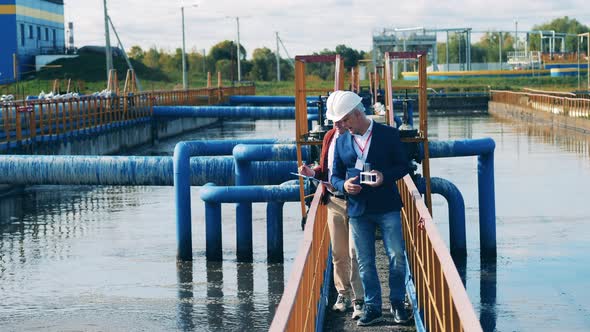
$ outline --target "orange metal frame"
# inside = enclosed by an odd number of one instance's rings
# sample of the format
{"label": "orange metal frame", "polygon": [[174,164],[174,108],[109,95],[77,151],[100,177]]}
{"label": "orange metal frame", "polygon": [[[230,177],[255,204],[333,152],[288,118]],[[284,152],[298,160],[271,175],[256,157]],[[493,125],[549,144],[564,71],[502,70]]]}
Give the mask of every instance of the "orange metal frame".
{"label": "orange metal frame", "polygon": [[[417,136],[414,138],[405,138],[401,141],[408,142],[419,142],[423,143],[424,149],[424,159],[422,162],[422,170],[426,183],[426,190],[425,195],[430,215],[432,213],[429,156],[428,136],[427,91],[427,75],[426,71],[427,63],[427,57],[425,52],[386,52],[384,56],[385,58],[384,76],[385,82],[385,91],[386,121],[389,125],[394,125],[393,90],[408,90],[406,89],[418,90],[419,127]],[[391,68],[391,62],[400,60],[411,60],[418,61],[418,85],[393,86],[393,74]]]}
{"label": "orange metal frame", "polygon": [[[303,145],[321,145],[323,141],[310,141],[305,137],[309,132],[307,120],[307,92],[317,92],[317,90],[307,89],[306,84],[306,72],[305,74],[306,63],[335,63],[334,91],[344,89],[344,64],[339,55],[309,55],[307,56],[295,56],[295,111],[296,131],[295,135],[298,165],[301,166],[303,163],[301,150]],[[305,200],[304,185],[303,181],[300,181],[300,195],[302,215],[304,217],[306,216],[305,207]]]}

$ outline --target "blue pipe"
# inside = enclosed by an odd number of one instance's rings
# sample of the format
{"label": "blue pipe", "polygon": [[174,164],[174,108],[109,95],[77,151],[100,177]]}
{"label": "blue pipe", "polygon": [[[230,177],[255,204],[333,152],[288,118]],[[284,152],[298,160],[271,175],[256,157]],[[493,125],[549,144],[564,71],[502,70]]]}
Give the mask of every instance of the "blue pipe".
{"label": "blue pipe", "polygon": [[[222,226],[221,203],[215,202],[205,201],[205,219],[206,225],[205,229],[206,243],[206,257],[208,261],[223,261],[222,250]],[[214,183],[207,183],[204,187],[214,186]]]}
{"label": "blue pipe", "polygon": [[[173,157],[163,156],[64,156],[0,155],[0,183],[26,185],[50,184],[71,185],[153,185],[164,186],[173,185],[174,181]],[[214,179],[224,185],[232,185],[234,181],[234,158],[229,156],[191,157],[190,162],[191,185],[200,186]],[[263,184],[282,183],[294,177],[289,173],[297,170],[297,163],[293,161],[261,161],[252,163],[252,184]]]}
{"label": "blue pipe", "polygon": [[270,201],[267,205],[267,257],[268,263],[281,263],[284,261],[283,238],[283,208],[284,202]]}
{"label": "blue pipe", "polygon": [[495,221],[496,217],[495,211],[494,164],[494,151],[478,155],[478,183],[479,201],[480,223],[480,243],[482,256],[493,258],[497,257],[496,240],[496,225]]}
{"label": "blue pipe", "polygon": [[[277,139],[244,139],[242,140],[220,140],[206,141],[202,140],[186,141],[177,143],[175,147],[173,159],[174,169],[174,186],[176,206],[176,219],[177,237],[179,241],[178,256],[178,260],[192,260],[191,225],[191,202],[190,185],[189,180],[191,177],[190,163],[193,156],[203,156],[226,155],[231,154],[235,146],[241,144],[251,144],[274,143],[281,141]],[[206,227],[211,229],[211,233],[206,236],[211,237],[221,225],[208,224]],[[218,242],[212,238],[208,238],[207,241],[216,244],[210,244],[213,248]],[[254,166],[250,165],[250,174],[249,181],[253,181],[252,176]],[[217,260],[222,258],[211,253],[212,260]],[[223,178],[215,180],[219,182],[224,180]],[[214,249],[212,249],[214,253],[218,252]],[[210,213],[221,213],[220,211]],[[212,211],[217,211],[212,207]],[[215,171],[211,174],[217,174]]]}
{"label": "blue pipe", "polygon": [[[451,182],[445,179],[435,177],[431,177],[431,189],[432,193],[441,195],[446,199],[448,207],[449,223],[449,228],[450,250],[453,255],[457,254],[465,256],[467,252],[466,239],[465,208],[464,200],[462,195],[458,188]],[[420,178],[417,182],[417,186],[421,194],[425,192],[425,178]]]}
{"label": "blue pipe", "polygon": [[[253,202],[269,202],[267,209],[267,250],[269,262],[282,261],[282,222],[282,205],[282,201],[299,201],[299,185],[240,186],[228,187],[217,187],[213,185],[207,185],[201,188],[200,197],[205,202],[207,233],[210,229],[218,232],[218,234],[205,234],[208,240],[206,252],[208,260],[220,260],[222,255],[221,244],[221,229],[214,225],[221,225],[221,214],[217,212],[221,210],[221,203],[242,203],[247,207],[236,212],[245,214]],[[252,232],[251,218],[249,224],[247,219],[236,219],[237,255],[238,261],[252,261],[252,250],[251,246]],[[211,213],[206,209],[212,209]]]}
{"label": "blue pipe", "polygon": [[[233,155],[236,162],[235,170],[236,186],[244,186],[252,184],[251,176],[251,167],[252,161],[273,160],[290,160],[297,159],[297,146],[293,144],[268,144],[266,145],[237,145],[233,150]],[[245,262],[251,262],[253,250],[252,235],[252,202],[239,202],[236,208],[236,220],[237,224],[236,235],[237,251],[238,261]],[[309,147],[305,146],[302,149],[303,158],[309,161]]]}
{"label": "blue pipe", "polygon": [[[176,219],[177,251],[177,260],[186,261],[192,261],[192,241],[191,214],[190,203],[186,207],[183,209],[179,209],[178,206],[188,197],[190,201],[190,185],[188,180],[185,181],[186,185],[177,185],[177,179],[185,174],[190,174],[190,156],[186,153],[189,149],[183,149],[181,143],[180,143],[175,146],[173,167],[174,171],[174,189],[177,208]],[[182,162],[175,162],[179,160]]]}
{"label": "blue pipe", "polygon": [[[154,117],[205,117],[209,118],[213,117],[232,118],[276,119],[295,119],[295,107],[264,107],[242,106],[154,106],[153,113]],[[317,107],[308,107],[308,114],[317,114]]]}
{"label": "blue pipe", "polygon": [[[231,105],[240,104],[287,104],[294,105],[295,101],[295,96],[263,96],[239,95],[229,96],[229,101]],[[307,96],[307,102],[318,102],[318,97],[316,96]]]}
{"label": "blue pipe", "polygon": [[190,157],[201,156],[217,156],[224,155],[231,156],[235,146],[241,144],[289,144],[289,143],[293,144],[296,142],[292,140],[274,139],[267,139],[262,138],[258,139],[244,139],[222,140],[201,140],[183,141],[176,144],[182,144],[182,149],[187,149],[186,153],[188,153]]}
{"label": "blue pipe", "polygon": [[283,202],[299,202],[299,185],[260,185],[238,186],[215,186],[213,185],[203,186],[200,191],[200,196],[203,201],[217,203],[230,203],[251,202],[249,203],[276,201]]}
{"label": "blue pipe", "polygon": [[[496,225],[495,202],[494,175],[494,155],[495,143],[493,139],[489,138],[451,141],[433,141],[429,142],[429,154],[430,158],[460,157],[463,156],[478,156],[478,189],[479,211],[480,240],[481,256],[493,258],[497,256],[496,241]],[[419,160],[424,159],[424,147],[421,142],[418,146]]]}
{"label": "blue pipe", "polygon": [[[463,156],[475,156],[494,152],[495,146],[494,140],[490,138],[481,138],[479,139],[472,139],[448,141],[429,141],[429,154],[430,158],[462,157]],[[423,144],[419,144],[419,155],[422,160],[424,155]]]}
{"label": "blue pipe", "polygon": [[[296,144],[259,144],[255,145],[251,144],[237,144],[233,149],[232,154],[236,161],[237,162],[264,161],[268,160],[281,161],[289,161],[297,159],[297,155]],[[309,160],[310,156],[310,151],[309,146],[302,146],[302,155],[304,160]]]}

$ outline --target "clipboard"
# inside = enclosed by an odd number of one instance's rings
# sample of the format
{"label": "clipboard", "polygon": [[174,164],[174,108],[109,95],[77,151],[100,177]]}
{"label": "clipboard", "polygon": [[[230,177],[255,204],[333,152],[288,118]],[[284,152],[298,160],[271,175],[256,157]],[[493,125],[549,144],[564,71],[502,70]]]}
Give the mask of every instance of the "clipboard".
{"label": "clipboard", "polygon": [[313,177],[303,175],[298,173],[292,172],[290,172],[290,174],[295,175],[299,177],[304,179],[313,181],[319,184],[320,183],[324,184],[324,188],[330,192],[331,193],[337,195],[342,195],[342,193],[336,190],[332,185],[332,184],[326,181],[320,180]]}
{"label": "clipboard", "polygon": [[324,182],[324,181],[317,179],[313,177],[303,175],[298,173],[292,172],[289,173],[291,174],[300,177],[306,180],[310,180],[315,182],[319,184],[320,183]]}

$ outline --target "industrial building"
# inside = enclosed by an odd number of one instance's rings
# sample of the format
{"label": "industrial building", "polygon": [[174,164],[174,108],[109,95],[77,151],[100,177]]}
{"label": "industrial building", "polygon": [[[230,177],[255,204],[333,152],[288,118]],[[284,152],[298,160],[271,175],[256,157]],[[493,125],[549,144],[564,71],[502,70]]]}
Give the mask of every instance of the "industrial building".
{"label": "industrial building", "polygon": [[42,55],[65,54],[64,11],[64,5],[63,0],[0,0],[0,46],[0,85],[12,82],[16,79],[15,68],[19,78],[35,71],[36,57]]}

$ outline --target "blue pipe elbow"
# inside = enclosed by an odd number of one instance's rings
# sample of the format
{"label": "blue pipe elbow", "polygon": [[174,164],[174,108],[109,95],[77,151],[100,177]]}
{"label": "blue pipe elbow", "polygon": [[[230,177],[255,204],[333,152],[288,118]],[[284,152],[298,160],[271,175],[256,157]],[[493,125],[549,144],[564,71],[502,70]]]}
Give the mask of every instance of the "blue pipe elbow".
{"label": "blue pipe elbow", "polygon": [[[463,196],[457,187],[451,182],[445,179],[435,177],[431,177],[431,189],[432,193],[439,194],[445,198],[448,206],[449,226],[449,236],[450,250],[453,255],[466,255],[467,252],[466,243],[465,206]],[[425,179],[421,177],[418,181],[417,186],[421,193],[425,193]]]}

